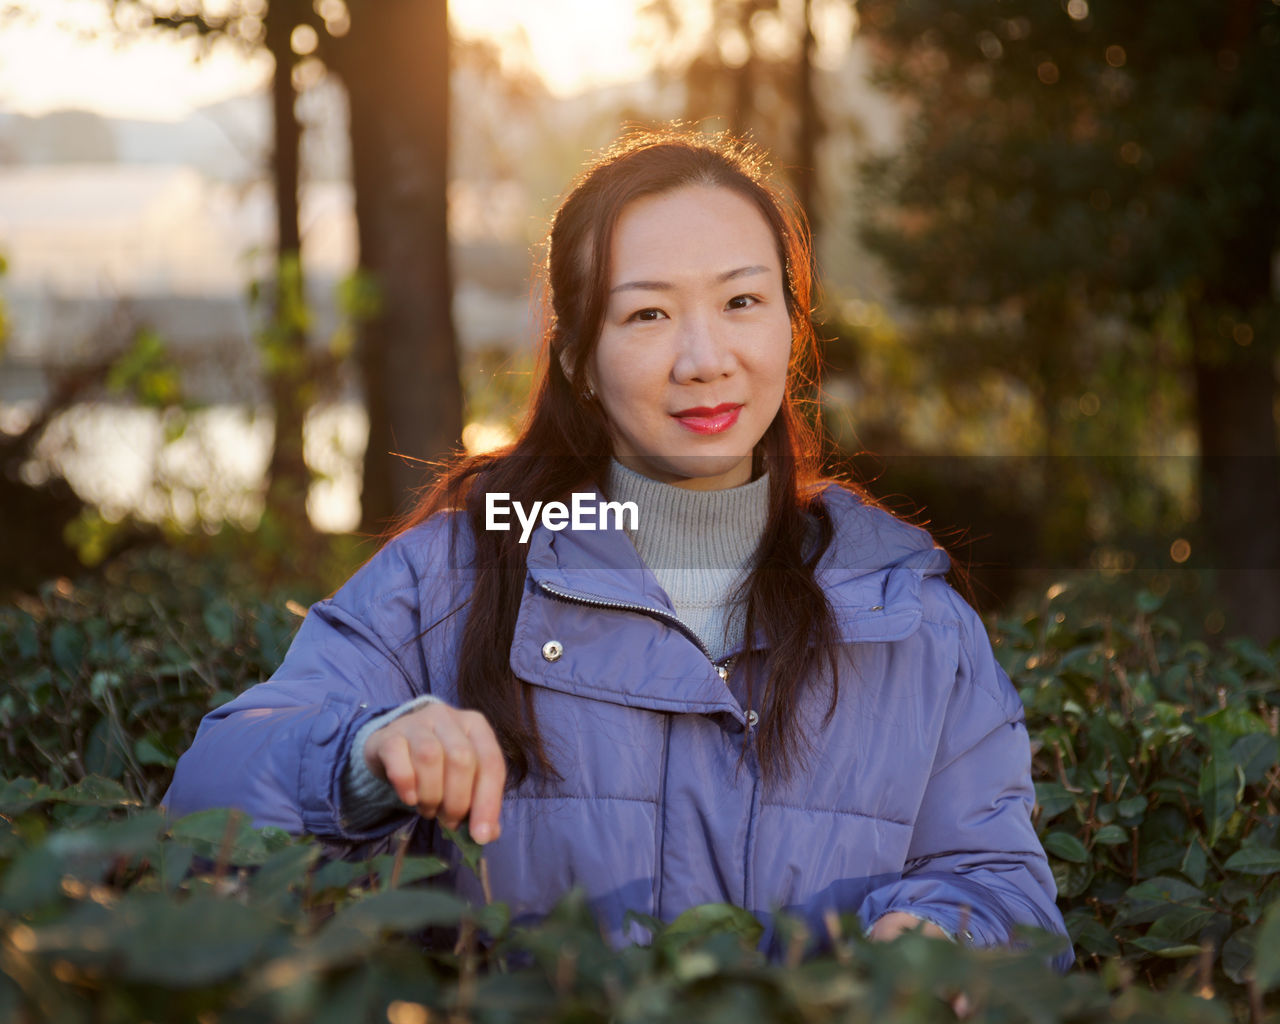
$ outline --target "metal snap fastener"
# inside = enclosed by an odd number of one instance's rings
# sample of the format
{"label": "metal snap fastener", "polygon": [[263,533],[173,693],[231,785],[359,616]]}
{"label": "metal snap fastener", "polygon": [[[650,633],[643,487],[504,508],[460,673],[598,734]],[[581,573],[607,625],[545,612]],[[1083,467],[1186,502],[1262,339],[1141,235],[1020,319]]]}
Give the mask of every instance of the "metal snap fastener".
{"label": "metal snap fastener", "polygon": [[548,640],[541,648],[542,657],[548,662],[555,662],[563,655],[563,644],[556,640]]}
{"label": "metal snap fastener", "polygon": [[722,681],[727,681],[729,677],[729,672],[727,666],[720,665],[716,667],[716,673]]}
{"label": "metal snap fastener", "polygon": [[751,728],[755,727],[759,719],[758,713],[754,710],[750,710],[747,714],[746,719],[748,727]]}

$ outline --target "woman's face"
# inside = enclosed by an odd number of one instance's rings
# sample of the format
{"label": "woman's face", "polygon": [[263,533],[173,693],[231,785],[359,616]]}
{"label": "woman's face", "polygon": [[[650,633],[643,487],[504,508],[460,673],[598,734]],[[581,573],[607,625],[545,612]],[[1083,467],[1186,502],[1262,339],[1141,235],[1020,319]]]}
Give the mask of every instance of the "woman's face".
{"label": "woman's face", "polygon": [[589,378],[610,423],[615,458],[628,467],[654,479],[693,489],[719,489],[740,485],[750,480],[753,450],[774,418],[783,398],[792,339],[782,268],[773,231],[755,204],[729,188],[696,185],[633,201],[621,212],[612,239],[610,288],[603,327],[589,364]]}

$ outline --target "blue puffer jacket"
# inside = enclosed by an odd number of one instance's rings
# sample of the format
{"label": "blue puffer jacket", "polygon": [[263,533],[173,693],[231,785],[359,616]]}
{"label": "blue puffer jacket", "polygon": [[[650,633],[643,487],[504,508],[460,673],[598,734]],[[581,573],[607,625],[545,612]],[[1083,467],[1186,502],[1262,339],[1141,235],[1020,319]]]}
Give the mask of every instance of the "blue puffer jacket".
{"label": "blue puffer jacket", "polygon": [[[628,908],[666,920],[697,904],[720,900],[749,908],[767,922],[779,908],[802,915],[820,935],[824,910],[855,911],[867,926],[889,911],[904,910],[981,945],[1005,943],[1018,922],[1064,934],[1049,867],[1030,820],[1033,797],[1023,710],[974,612],[941,578],[950,563],[927,535],[833,486],[824,497],[837,531],[818,572],[836,613],[843,645],[838,706],[828,722],[829,688],[817,685],[801,703],[798,724],[811,742],[806,767],[784,783],[765,785],[752,752],[740,758],[759,713],[740,704],[740,666],[725,681],[698,641],[677,620],[669,600],[624,533],[537,529],[529,541],[527,579],[509,660],[516,675],[534,687],[538,722],[563,781],[549,786],[526,782],[503,800],[501,838],[486,849],[493,895],[521,918],[545,913],[571,886],[583,886],[615,943],[643,934],[623,924]],[[355,831],[342,818],[341,777],[353,736],[364,722],[426,692],[453,702],[463,605],[472,584],[462,517],[440,516],[392,541],[331,599],[313,606],[276,676],[207,716],[165,799],[172,814],[236,804],[256,821],[346,844],[377,840],[413,822],[415,848],[442,854],[434,825],[407,812],[371,830]],[[475,898],[478,885],[465,868],[454,872],[457,889]]]}

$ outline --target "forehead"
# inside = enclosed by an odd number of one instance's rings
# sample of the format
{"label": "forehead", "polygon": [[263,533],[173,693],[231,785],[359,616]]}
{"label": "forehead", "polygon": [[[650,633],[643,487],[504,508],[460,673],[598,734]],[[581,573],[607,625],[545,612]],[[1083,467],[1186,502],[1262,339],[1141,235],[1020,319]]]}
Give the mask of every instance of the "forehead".
{"label": "forehead", "polygon": [[758,205],[736,191],[722,186],[691,185],[631,202],[620,212],[611,241],[611,285],[640,276],[662,281],[713,275],[749,265],[762,265],[780,269],[777,238]]}

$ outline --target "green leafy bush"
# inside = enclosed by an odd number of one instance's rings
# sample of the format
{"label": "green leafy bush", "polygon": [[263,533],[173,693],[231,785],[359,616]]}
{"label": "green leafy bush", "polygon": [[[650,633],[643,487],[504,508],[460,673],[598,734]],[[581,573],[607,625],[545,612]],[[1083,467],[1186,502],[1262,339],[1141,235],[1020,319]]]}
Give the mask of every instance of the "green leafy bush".
{"label": "green leafy bush", "polygon": [[[270,675],[282,658],[306,608],[282,594],[267,599],[231,579],[227,563],[217,559],[197,560],[172,549],[152,548],[129,554],[109,567],[106,574],[74,585],[66,578],[43,585],[38,597],[0,608],[0,660],[7,684],[0,696],[0,736],[4,736],[2,760],[6,775],[31,775],[59,788],[93,774],[121,782],[131,795],[149,805],[159,801],[178,756],[188,746],[200,719],[207,711]],[[293,588],[308,599],[320,596],[303,587]]]}
{"label": "green leafy bush", "polygon": [[1198,989],[1248,1001],[1254,951],[1259,948],[1264,913],[1280,893],[1280,815],[1280,657],[1248,640],[1233,640],[1217,651],[1184,634],[1179,621],[1161,614],[1162,599],[1148,590],[1137,593],[1129,617],[1088,617],[1075,587],[1054,586],[1037,613],[1001,624],[997,653],[1021,691],[1035,748],[1036,820],[1053,867],[1069,929],[1082,959],[1097,964],[1114,957],[1151,986],[1194,976]]}
{"label": "green leafy bush", "polygon": [[[546,1020],[567,1022],[772,1021],[908,1024],[955,1020],[950,1004],[962,993],[979,1020],[1007,1022],[1227,1022],[1226,1007],[1181,991],[1149,992],[1115,971],[1058,975],[1046,965],[1050,942],[1019,952],[980,952],[912,936],[891,945],[870,945],[852,919],[831,919],[832,952],[819,958],[767,964],[754,946],[762,929],[747,912],[723,905],[702,906],[655,930],[651,945],[610,950],[580,895],[572,893],[536,928],[512,928],[501,905],[470,909],[447,892],[416,885],[444,868],[438,859],[383,855],[367,863],[325,862],[318,844],[248,827],[237,812],[208,811],[173,822],[133,801],[118,784],[93,779],[60,792],[24,779],[0,789],[3,945],[0,949],[0,1019],[47,1022],[181,1020],[232,1022],[389,1022]],[[419,935],[447,929],[450,941],[424,945]]]}

